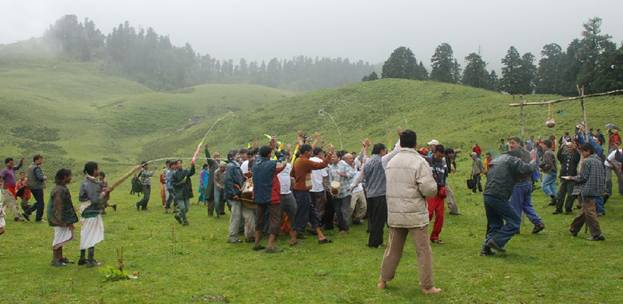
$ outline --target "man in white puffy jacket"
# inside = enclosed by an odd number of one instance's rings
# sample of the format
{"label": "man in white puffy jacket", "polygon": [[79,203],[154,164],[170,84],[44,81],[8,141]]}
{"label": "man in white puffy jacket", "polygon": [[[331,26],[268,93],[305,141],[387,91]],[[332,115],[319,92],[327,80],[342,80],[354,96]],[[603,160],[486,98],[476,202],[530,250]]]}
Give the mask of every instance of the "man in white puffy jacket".
{"label": "man in white puffy jacket", "polygon": [[406,130],[400,133],[400,151],[388,164],[386,170],[386,192],[388,213],[389,241],[384,254],[379,281],[377,286],[382,289],[386,288],[387,282],[394,278],[395,272],[400,260],[407,235],[411,233],[414,240],[417,256],[421,288],[423,293],[428,294],[441,292],[441,289],[434,287],[432,272],[432,254],[427,230],[429,219],[426,198],[437,195],[437,184],[433,177],[431,169],[427,161],[415,150],[417,139],[416,133],[411,130]]}

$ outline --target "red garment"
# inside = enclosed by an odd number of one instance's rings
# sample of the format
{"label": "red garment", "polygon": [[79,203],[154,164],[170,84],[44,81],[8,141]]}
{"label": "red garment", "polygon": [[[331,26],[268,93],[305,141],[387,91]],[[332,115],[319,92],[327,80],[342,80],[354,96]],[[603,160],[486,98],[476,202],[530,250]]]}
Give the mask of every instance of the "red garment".
{"label": "red garment", "polygon": [[16,185],[5,185],[5,190],[9,190],[7,191],[12,195],[14,199],[17,199],[16,192]]}
{"label": "red garment", "polygon": [[281,191],[280,184],[278,176],[285,168],[285,166],[280,168],[282,169],[276,169],[273,175],[271,193],[271,204],[275,205],[280,204],[281,198]]}
{"label": "red garment", "polygon": [[609,141],[609,142],[611,146],[616,145],[618,145],[617,146],[621,144],[621,139],[619,134],[618,133],[614,133],[610,136]]}
{"label": "red garment", "polygon": [[426,198],[429,214],[429,219],[431,222],[434,215],[435,219],[433,227],[430,238],[431,241],[438,240],[443,227],[444,217],[444,199],[438,196]]}
{"label": "red garment", "polygon": [[482,151],[481,152],[481,148],[477,145],[475,146],[474,146],[472,151],[478,155],[479,156],[480,156]]}
{"label": "red garment", "polygon": [[20,190],[23,188],[21,195],[21,197],[24,201],[28,201],[32,198],[32,194],[30,189],[27,187],[26,180],[19,180],[16,186],[16,193],[21,191]]}

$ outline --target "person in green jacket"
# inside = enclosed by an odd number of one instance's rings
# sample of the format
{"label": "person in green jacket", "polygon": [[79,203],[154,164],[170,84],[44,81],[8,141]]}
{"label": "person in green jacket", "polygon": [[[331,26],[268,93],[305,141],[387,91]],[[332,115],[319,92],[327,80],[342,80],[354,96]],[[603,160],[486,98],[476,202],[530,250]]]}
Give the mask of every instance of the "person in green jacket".
{"label": "person in green jacket", "polygon": [[59,169],[55,176],[55,187],[52,191],[50,197],[50,203],[47,207],[47,216],[49,225],[53,227],[54,231],[54,238],[52,244],[52,248],[53,256],[51,265],[57,267],[65,266],[72,262],[63,256],[63,246],[68,242],[72,240],[74,236],[74,224],[79,221],[73,206],[71,194],[67,186],[71,182],[72,174],[69,169]]}
{"label": "person in green jacket", "polygon": [[190,200],[193,196],[191,181],[191,176],[195,175],[195,161],[192,162],[190,169],[182,169],[182,160],[178,160],[175,166],[175,171],[173,172],[171,181],[173,188],[175,200],[178,212],[174,216],[179,223],[185,226],[189,224],[186,216],[190,204]]}

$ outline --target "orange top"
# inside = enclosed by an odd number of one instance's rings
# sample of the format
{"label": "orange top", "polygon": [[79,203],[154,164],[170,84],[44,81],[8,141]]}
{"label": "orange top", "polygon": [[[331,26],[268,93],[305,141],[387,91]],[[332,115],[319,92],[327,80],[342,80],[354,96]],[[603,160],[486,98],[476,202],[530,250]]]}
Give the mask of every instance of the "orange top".
{"label": "orange top", "polygon": [[311,171],[325,168],[329,165],[326,159],[319,163],[312,161],[307,157],[301,155],[295,162],[292,170],[291,175],[295,180],[293,187],[294,190],[299,191],[309,191],[311,188]]}

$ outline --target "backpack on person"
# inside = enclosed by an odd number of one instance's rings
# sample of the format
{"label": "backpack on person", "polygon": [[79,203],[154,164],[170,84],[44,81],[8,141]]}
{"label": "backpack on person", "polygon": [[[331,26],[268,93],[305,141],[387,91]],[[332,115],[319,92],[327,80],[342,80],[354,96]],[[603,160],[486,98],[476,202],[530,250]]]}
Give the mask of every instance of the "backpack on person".
{"label": "backpack on person", "polygon": [[143,194],[143,185],[140,178],[141,174],[139,172],[139,174],[134,176],[131,181],[131,187],[130,194],[132,195],[136,194],[138,197],[142,192]]}

